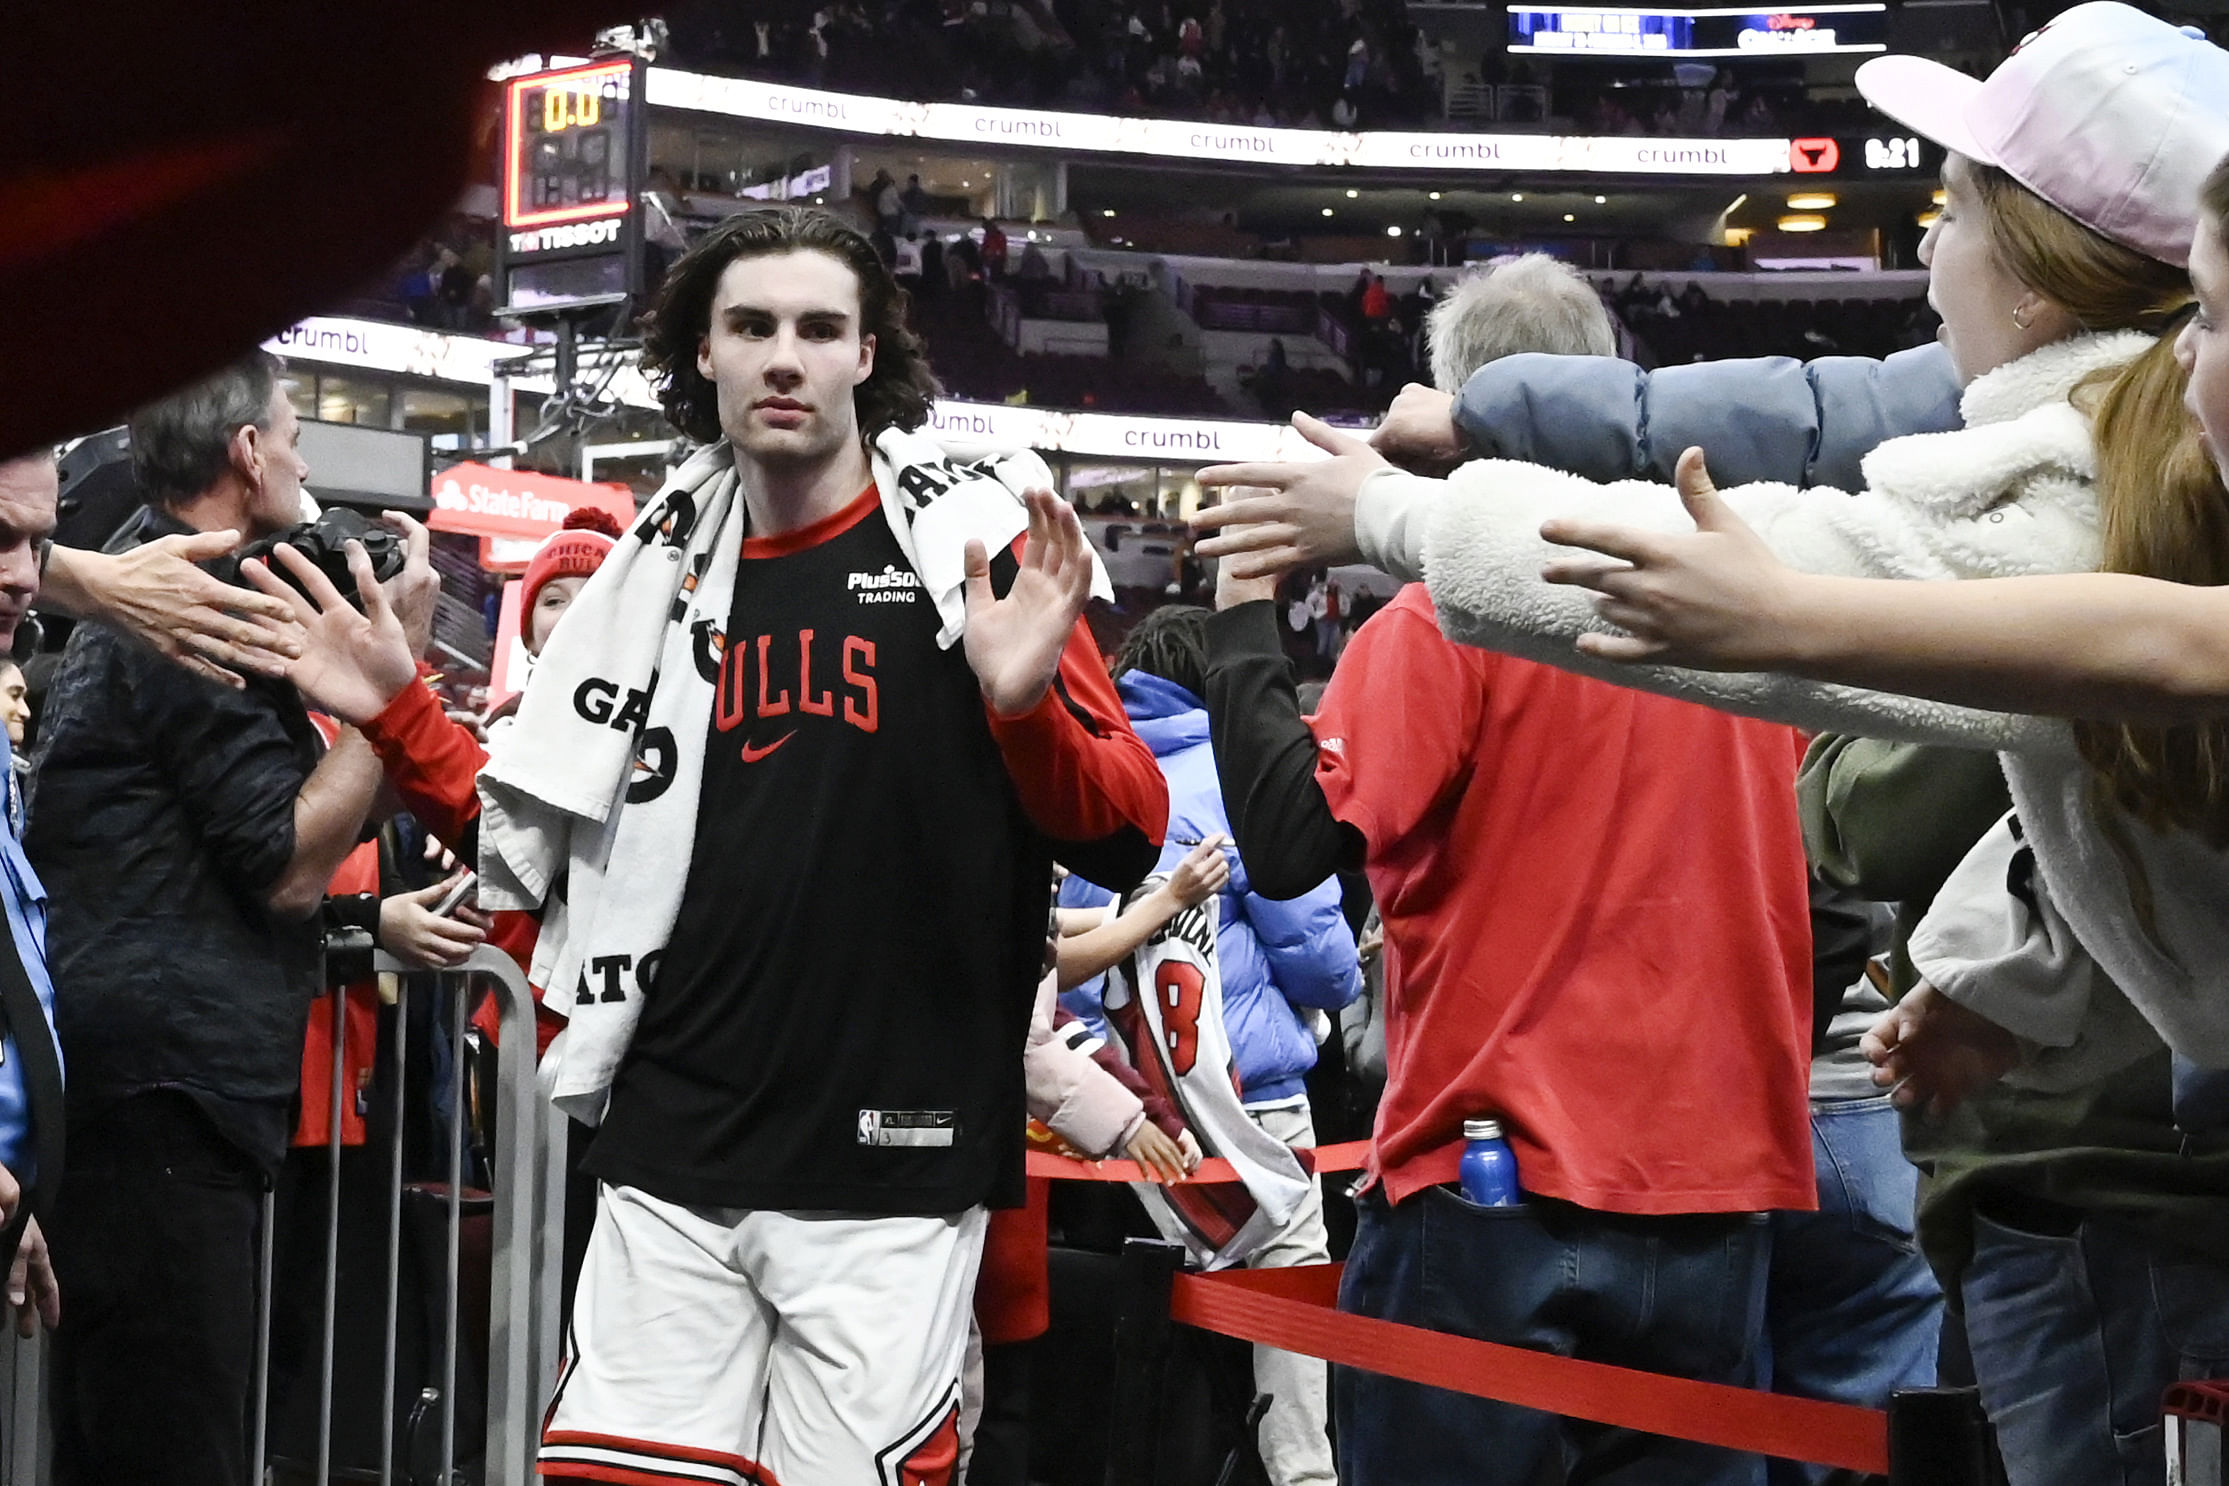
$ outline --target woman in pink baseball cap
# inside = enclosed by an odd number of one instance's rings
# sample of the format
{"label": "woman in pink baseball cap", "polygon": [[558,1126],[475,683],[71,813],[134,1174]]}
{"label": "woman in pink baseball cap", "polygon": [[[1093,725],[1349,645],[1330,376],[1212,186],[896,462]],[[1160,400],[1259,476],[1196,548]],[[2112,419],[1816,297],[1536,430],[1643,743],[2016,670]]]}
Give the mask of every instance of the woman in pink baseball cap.
{"label": "woman in pink baseball cap", "polygon": [[[1619,648],[1621,658],[1730,670],[1777,670],[1979,707],[2136,722],[2207,721],[2229,713],[2229,586],[2176,583],[2116,574],[2025,577],[1950,586],[1826,579],[1785,568],[1730,512],[1709,517],[1706,536],[1656,538],[1629,552],[1628,534],[1603,528],[1604,545],[1650,576],[1647,588],[1624,588],[1634,642]],[[2189,264],[2197,305],[2171,344],[2188,380],[2182,400],[2199,443],[2229,483],[2229,157],[2206,180]]]}

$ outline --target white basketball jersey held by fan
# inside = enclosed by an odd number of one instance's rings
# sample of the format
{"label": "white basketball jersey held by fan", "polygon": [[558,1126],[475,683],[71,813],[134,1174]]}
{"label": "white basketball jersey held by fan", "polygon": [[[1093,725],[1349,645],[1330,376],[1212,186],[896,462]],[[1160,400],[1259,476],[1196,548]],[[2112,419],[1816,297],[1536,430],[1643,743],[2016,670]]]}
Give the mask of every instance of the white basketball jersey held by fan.
{"label": "white basketball jersey held by fan", "polygon": [[[1138,949],[1108,981],[1105,1002],[1109,1022],[1125,1040],[1142,1079],[1175,1103],[1206,1156],[1229,1159],[1244,1184],[1132,1184],[1164,1237],[1184,1244],[1193,1259],[1211,1271],[1239,1264],[1288,1223],[1312,1180],[1289,1148],[1254,1123],[1244,1110],[1226,1025],[1216,951],[1219,899],[1212,897],[1178,915]],[[1125,909],[1167,880],[1158,875],[1137,886],[1122,902]]]}

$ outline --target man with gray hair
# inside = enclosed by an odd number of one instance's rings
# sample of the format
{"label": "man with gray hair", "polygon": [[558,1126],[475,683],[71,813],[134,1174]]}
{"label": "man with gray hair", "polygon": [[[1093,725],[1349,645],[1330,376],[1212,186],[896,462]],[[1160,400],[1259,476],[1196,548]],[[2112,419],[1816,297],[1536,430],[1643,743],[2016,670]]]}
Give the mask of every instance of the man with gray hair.
{"label": "man with gray hair", "polygon": [[[1811,1010],[1792,732],[1683,705],[1633,706],[1606,684],[1448,642],[1422,584],[1411,584],[1355,633],[1313,717],[1302,718],[1278,635],[1274,580],[1243,579],[1229,560],[1221,565],[1205,683],[1219,782],[1257,890],[1282,897],[1335,870],[1365,870],[1381,911],[1389,956],[1381,1008],[1390,1058],[1339,1309],[1356,1315],[1704,1381],[1752,1387],[1761,1372],[1769,1210],[1816,1205],[1801,1085]],[[1397,1486],[1470,1480],[1617,1479],[1761,1486],[1756,1457],[1596,1426],[1344,1368],[1334,1393],[1343,1486]],[[1585,344],[1585,322],[1607,343],[1608,318],[1585,284],[1550,260],[1532,258],[1461,286],[1433,316],[1435,373],[1461,383],[1478,358]],[[1456,1183],[1470,1128],[1508,1140],[1525,1197],[1520,1206],[1481,1208]],[[1332,455],[1368,448],[1359,438],[1302,417],[1300,433]],[[1259,464],[1202,471],[1203,485],[1254,485]],[[1636,931],[1670,902],[1679,922]],[[1707,1049],[1689,1035],[1700,1025],[1726,1040]]]}
{"label": "man with gray hair", "polygon": [[[46,702],[25,847],[51,892],[47,940],[68,1089],[71,1154],[50,1225],[73,1306],[57,1350],[57,1462],[64,1480],[244,1484],[260,1199],[286,1148],[308,1013],[319,987],[319,911],[330,876],[357,841],[382,773],[376,754],[352,731],[325,751],[298,694],[286,683],[253,676],[237,690],[175,664],[100,623],[75,630]],[[229,531],[245,542],[286,530],[303,516],[299,423],[271,357],[260,352],[144,410],[132,420],[133,468],[149,504],[136,538]],[[411,531],[411,564],[395,587],[425,587],[424,533]]]}
{"label": "man with gray hair", "polygon": [[1617,338],[1611,317],[1594,289],[1575,269],[1542,253],[1514,257],[1463,276],[1430,312],[1426,328],[1434,386],[1451,396],[1458,393],[1477,368],[1505,356],[1526,353],[1609,356],[1616,354]]}

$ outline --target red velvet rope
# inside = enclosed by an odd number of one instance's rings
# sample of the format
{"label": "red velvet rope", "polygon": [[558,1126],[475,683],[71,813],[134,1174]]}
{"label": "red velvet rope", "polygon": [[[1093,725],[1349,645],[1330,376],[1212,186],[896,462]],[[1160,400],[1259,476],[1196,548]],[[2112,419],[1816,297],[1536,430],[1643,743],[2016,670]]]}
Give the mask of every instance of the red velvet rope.
{"label": "red velvet rope", "polygon": [[1184,1324],[1401,1379],[1605,1424],[1762,1454],[1877,1474],[1890,1470],[1885,1412],[1689,1380],[1480,1341],[1336,1311],[1339,1264],[1176,1276],[1170,1315]]}
{"label": "red velvet rope", "polygon": [[[1027,1174],[1032,1177],[1110,1182],[1130,1182],[1159,1180],[1145,1173],[1136,1162],[1122,1159],[1091,1161],[1075,1159],[1039,1149],[1027,1152]],[[1370,1142],[1363,1140],[1312,1148],[1293,1149],[1305,1169],[1319,1173],[1357,1170],[1366,1162]],[[1207,1158],[1186,1180],[1196,1183],[1234,1182],[1241,1179],[1226,1159]]]}

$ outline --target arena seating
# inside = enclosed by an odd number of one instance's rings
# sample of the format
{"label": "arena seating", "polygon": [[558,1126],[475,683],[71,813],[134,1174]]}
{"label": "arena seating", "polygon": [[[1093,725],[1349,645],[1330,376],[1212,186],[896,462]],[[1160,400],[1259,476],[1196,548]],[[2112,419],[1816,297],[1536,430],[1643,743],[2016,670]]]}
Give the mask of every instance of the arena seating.
{"label": "arena seating", "polygon": [[1811,90],[1795,75],[1728,69],[1704,85],[1665,78],[1661,65],[1594,60],[1573,69],[1490,56],[1457,73],[1411,20],[1406,0],[1223,0],[1192,6],[1096,0],[1025,0],[973,8],[934,0],[847,0],[743,14],[717,0],[693,0],[668,12],[672,61],[691,68],[885,96],[1302,127],[1547,129],[1567,126],[1604,134],[1762,136],[1845,133],[1871,126],[1847,87]]}

